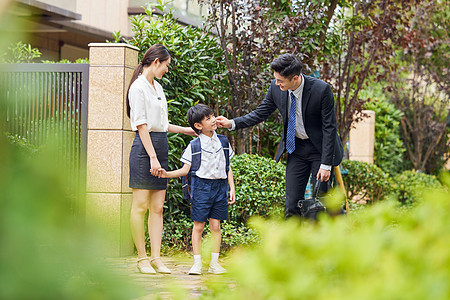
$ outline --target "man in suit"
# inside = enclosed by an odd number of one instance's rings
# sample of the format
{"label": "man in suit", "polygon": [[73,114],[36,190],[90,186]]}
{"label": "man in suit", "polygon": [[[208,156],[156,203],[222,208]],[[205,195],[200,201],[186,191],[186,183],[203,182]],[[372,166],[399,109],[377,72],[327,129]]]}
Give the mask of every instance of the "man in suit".
{"label": "man in suit", "polygon": [[330,86],[321,80],[301,74],[302,64],[293,54],[284,54],[272,61],[271,68],[274,72],[274,78],[263,101],[255,110],[243,116],[230,120],[222,116],[216,118],[218,125],[233,130],[253,126],[265,120],[278,108],[282,116],[284,127],[282,138],[276,156],[276,162],[286,150],[288,154],[286,173],[286,217],[298,214],[298,201],[304,198],[305,190],[311,173],[313,187],[319,178],[321,183],[320,189],[325,193],[327,189],[327,182],[332,175],[332,167],[339,165],[342,160],[343,154],[342,144],[337,134],[337,127],[334,106],[334,99]]}

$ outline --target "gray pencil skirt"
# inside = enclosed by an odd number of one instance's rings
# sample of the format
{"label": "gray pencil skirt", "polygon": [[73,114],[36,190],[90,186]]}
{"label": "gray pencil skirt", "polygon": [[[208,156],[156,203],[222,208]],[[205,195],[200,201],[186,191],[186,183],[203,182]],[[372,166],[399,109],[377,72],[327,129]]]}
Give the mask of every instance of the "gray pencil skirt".
{"label": "gray pencil skirt", "polygon": [[[150,159],[143,145],[138,132],[136,132],[136,136],[132,145],[130,153],[129,162],[130,169],[129,186],[130,188],[154,190],[167,190],[167,178],[159,178],[151,175],[150,170],[151,168],[150,163]],[[168,141],[166,132],[150,132],[150,136],[159,162],[162,168],[168,170]]]}

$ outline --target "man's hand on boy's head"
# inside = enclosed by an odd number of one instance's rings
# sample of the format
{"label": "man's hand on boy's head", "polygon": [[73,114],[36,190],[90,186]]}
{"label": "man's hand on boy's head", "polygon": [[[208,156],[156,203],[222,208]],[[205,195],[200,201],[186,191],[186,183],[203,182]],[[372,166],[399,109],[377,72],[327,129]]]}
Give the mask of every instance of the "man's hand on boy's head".
{"label": "man's hand on boy's head", "polygon": [[216,125],[217,123],[218,127],[225,128],[231,128],[232,124],[231,120],[230,120],[223,116],[219,116],[217,117],[216,118]]}

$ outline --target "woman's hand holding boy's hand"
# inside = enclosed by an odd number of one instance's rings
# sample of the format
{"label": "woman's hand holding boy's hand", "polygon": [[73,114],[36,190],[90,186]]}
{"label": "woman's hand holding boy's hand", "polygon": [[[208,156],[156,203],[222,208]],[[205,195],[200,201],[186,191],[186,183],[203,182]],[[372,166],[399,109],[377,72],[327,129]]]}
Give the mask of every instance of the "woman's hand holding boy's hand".
{"label": "woman's hand holding boy's hand", "polygon": [[151,167],[150,172],[153,176],[158,177],[158,171],[161,167],[161,166],[158,160],[155,155],[155,157],[154,158],[150,158],[150,163]]}
{"label": "woman's hand holding boy's hand", "polygon": [[230,189],[229,196],[230,194],[230,202],[229,200],[228,204],[234,204],[236,199],[236,196],[235,189]]}
{"label": "woman's hand holding boy's hand", "polygon": [[161,168],[157,170],[157,177],[162,178],[167,178],[167,171],[165,169]]}

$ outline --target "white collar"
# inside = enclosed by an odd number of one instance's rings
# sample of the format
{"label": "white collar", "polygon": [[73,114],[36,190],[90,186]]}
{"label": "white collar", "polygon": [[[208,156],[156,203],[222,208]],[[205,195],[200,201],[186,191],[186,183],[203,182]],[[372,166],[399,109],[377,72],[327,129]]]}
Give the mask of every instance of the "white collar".
{"label": "white collar", "polygon": [[149,87],[152,92],[156,92],[156,95],[158,95],[158,91],[157,91],[159,83],[158,81],[154,80],[154,88],[152,85],[148,80],[146,76],[142,74],[141,73],[138,77],[138,79],[142,80],[143,83],[148,87]]}
{"label": "white collar", "polygon": [[300,75],[302,78],[302,82],[298,88],[294,90],[289,90],[290,92],[294,94],[294,95],[298,100],[302,95],[302,94],[304,87],[305,79],[303,75],[301,73]]}
{"label": "white collar", "polygon": [[214,130],[213,136],[211,138],[207,136],[204,134],[200,133],[199,137],[201,141],[204,141],[205,143],[209,143],[214,140],[218,140],[217,134]]}

